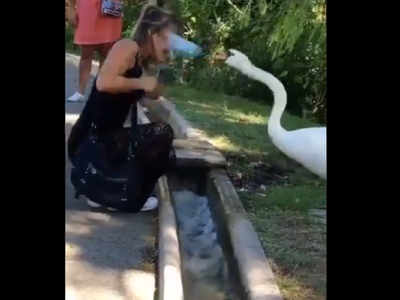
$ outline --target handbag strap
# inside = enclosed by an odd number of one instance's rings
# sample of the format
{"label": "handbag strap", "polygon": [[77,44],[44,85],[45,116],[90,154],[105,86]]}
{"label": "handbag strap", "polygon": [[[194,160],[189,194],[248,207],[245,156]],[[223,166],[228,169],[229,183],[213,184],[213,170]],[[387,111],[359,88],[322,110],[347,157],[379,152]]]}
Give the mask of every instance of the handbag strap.
{"label": "handbag strap", "polygon": [[137,103],[135,102],[131,107],[131,115],[130,119],[131,123],[130,132],[129,154],[130,157],[134,157],[133,148],[134,146],[136,149],[137,143],[137,130],[138,126],[137,125]]}
{"label": "handbag strap", "polygon": [[[135,148],[137,147],[138,139],[138,122],[137,117],[138,113],[137,102],[136,100],[131,106],[131,114],[130,119],[131,123],[130,132],[129,155],[130,157],[134,157],[133,149],[132,144],[133,142]],[[135,64],[134,68],[138,67],[138,59],[139,53],[137,53],[135,59]]]}

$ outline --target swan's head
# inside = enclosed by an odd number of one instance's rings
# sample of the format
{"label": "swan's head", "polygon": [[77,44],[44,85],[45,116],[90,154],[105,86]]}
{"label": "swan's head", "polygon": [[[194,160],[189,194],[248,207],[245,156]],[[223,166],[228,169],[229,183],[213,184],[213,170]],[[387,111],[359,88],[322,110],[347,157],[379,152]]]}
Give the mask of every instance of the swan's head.
{"label": "swan's head", "polygon": [[231,55],[231,56],[227,57],[229,58],[224,62],[228,65],[232,67],[238,69],[236,70],[242,71],[252,65],[250,61],[246,55],[239,51],[234,49],[230,49],[229,51]]}

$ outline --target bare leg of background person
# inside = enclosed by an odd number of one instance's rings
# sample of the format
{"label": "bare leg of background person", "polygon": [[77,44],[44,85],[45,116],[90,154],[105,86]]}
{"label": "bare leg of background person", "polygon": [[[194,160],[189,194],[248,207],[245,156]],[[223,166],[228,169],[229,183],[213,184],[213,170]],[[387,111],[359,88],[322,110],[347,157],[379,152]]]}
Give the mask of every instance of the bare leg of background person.
{"label": "bare leg of background person", "polygon": [[95,46],[91,45],[85,45],[81,46],[81,57],[79,67],[79,92],[83,95],[89,79],[91,70],[93,57],[95,49]]}

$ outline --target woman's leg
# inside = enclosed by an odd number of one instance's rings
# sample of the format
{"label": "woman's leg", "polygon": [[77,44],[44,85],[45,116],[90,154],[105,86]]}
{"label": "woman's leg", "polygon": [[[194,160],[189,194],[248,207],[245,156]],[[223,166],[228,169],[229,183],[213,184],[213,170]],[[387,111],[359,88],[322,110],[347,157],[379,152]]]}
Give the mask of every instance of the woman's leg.
{"label": "woman's leg", "polygon": [[81,45],[81,57],[79,67],[79,92],[83,95],[85,91],[87,83],[88,83],[90,76],[91,69],[92,65],[93,55],[96,47],[93,45]]}
{"label": "woman's leg", "polygon": [[[128,182],[126,188],[126,199],[120,199],[123,193],[122,189],[111,192],[106,186],[111,183],[104,176],[102,179],[97,176],[97,171],[93,173],[89,170],[88,174],[84,172],[85,166],[80,168],[81,172],[74,172],[75,176],[72,181],[77,188],[81,187],[83,194],[92,201],[106,207],[110,207],[121,211],[132,212],[139,212],[143,207],[147,199],[151,196],[158,178],[164,174],[169,168],[173,160],[170,155],[172,148],[173,131],[169,125],[157,123],[138,126],[138,134],[142,135],[143,141],[135,153],[135,158],[126,163],[128,164],[127,173]],[[86,153],[83,161],[87,162],[91,161],[92,165],[101,166],[108,156],[108,151],[103,147],[98,144],[94,144],[87,142],[86,144],[87,150],[79,153]],[[115,177],[114,171],[108,174],[106,166],[105,170],[100,171],[109,177]],[[130,130],[125,129],[127,136]],[[102,143],[108,143],[106,138]],[[115,146],[114,142],[108,141],[108,142]],[[111,184],[116,187],[117,185]]]}

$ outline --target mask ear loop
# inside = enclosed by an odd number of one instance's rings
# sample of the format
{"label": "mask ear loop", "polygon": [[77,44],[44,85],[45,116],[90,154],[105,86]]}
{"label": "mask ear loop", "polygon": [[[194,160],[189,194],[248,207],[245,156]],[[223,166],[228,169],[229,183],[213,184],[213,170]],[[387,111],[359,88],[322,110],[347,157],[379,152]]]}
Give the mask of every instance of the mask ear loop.
{"label": "mask ear loop", "polygon": [[148,31],[148,36],[150,40],[151,46],[151,50],[153,55],[155,55],[156,51],[155,53],[155,47],[153,37],[153,33],[152,35],[150,28]]}

